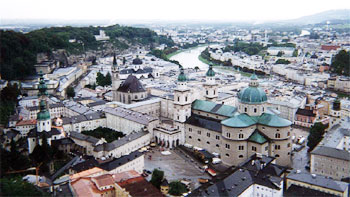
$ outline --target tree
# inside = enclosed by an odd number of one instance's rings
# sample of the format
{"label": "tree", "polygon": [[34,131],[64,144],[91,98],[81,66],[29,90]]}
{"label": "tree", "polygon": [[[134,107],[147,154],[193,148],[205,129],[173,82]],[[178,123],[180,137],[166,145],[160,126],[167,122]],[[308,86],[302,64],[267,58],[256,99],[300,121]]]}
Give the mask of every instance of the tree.
{"label": "tree", "polygon": [[175,182],[171,182],[169,185],[170,189],[169,191],[169,194],[177,196],[179,196],[184,193],[188,191],[187,190],[186,186],[182,183],[178,181],[173,181]]}
{"label": "tree", "polygon": [[325,133],[326,125],[322,125],[324,124],[317,122],[319,123],[315,123],[310,129],[310,131],[309,133],[307,146],[309,147],[308,151],[311,152],[323,138],[323,134]]}
{"label": "tree", "polygon": [[75,91],[73,87],[69,86],[66,91],[66,93],[68,97],[68,98],[72,98],[75,97]]}
{"label": "tree", "polygon": [[298,55],[298,50],[297,49],[293,51],[293,57],[297,57]]}
{"label": "tree", "polygon": [[108,86],[112,84],[111,74],[108,72],[105,77],[105,84],[103,85]]}
{"label": "tree", "polygon": [[338,54],[337,53],[333,59],[332,58],[331,70],[333,73],[337,73],[339,75],[343,75],[350,76],[350,51],[346,52],[345,50],[340,50]]}
{"label": "tree", "polygon": [[290,64],[290,61],[288,60],[282,59],[278,59],[276,62],[276,64]]}
{"label": "tree", "polygon": [[277,55],[277,57],[281,57],[284,53],[283,51],[279,51]]}
{"label": "tree", "polygon": [[16,177],[14,178],[4,178],[0,179],[1,196],[48,196],[48,194],[42,192],[36,189],[36,187],[32,184],[25,181],[23,181],[21,177]]}
{"label": "tree", "polygon": [[164,177],[164,171],[158,170],[159,169],[154,169],[154,172],[153,170],[151,181],[150,181],[152,184],[153,185],[159,189],[162,181]]}
{"label": "tree", "polygon": [[96,81],[97,85],[102,86],[104,86],[105,82],[105,78],[103,74],[100,72],[98,72],[97,75]]}

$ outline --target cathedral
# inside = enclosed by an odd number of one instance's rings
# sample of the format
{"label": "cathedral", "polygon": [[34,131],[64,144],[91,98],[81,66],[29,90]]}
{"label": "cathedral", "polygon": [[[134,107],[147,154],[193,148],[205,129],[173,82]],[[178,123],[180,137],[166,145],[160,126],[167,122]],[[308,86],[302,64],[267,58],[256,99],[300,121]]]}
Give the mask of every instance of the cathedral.
{"label": "cathedral", "polygon": [[245,160],[254,154],[272,156],[276,158],[276,163],[280,165],[291,166],[291,158],[292,144],[290,135],[292,122],[282,118],[277,115],[267,107],[267,98],[266,94],[259,86],[258,78],[254,73],[251,77],[249,86],[241,90],[238,95],[238,103],[237,107],[215,103],[217,96],[217,85],[215,81],[215,74],[211,65],[206,73],[205,92],[205,100],[196,100],[192,103],[186,102],[187,97],[186,76],[181,72],[178,79],[178,87],[175,91],[174,104],[176,116],[174,116],[175,121],[183,122],[183,126],[185,138],[185,143],[205,149],[211,153],[215,152],[220,154],[223,163],[230,165],[237,165]]}

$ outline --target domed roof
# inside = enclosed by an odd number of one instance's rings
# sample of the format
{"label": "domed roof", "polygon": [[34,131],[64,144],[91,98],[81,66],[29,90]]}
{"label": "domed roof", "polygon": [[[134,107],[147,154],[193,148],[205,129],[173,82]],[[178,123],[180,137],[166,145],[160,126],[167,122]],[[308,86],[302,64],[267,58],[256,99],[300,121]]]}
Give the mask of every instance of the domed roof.
{"label": "domed roof", "polygon": [[214,77],[215,75],[215,73],[213,69],[212,70],[212,65],[210,65],[208,71],[206,72],[206,76],[210,77]]}
{"label": "domed roof", "polygon": [[262,103],[267,101],[267,97],[266,94],[261,88],[257,87],[250,87],[252,86],[244,88],[244,89],[240,92],[238,96],[240,101],[244,103]]}
{"label": "domed roof", "polygon": [[50,119],[50,114],[48,110],[46,108],[46,102],[43,100],[41,100],[39,105],[40,107],[40,111],[37,115],[37,120],[45,120]]}
{"label": "domed roof", "polygon": [[143,60],[139,59],[138,55],[134,60],[133,58],[132,64],[136,65],[140,65],[144,63],[141,61]]}
{"label": "domed roof", "polygon": [[259,85],[259,83],[257,81],[258,79],[256,75],[254,73],[251,77],[251,81],[249,85],[249,87],[244,88],[238,95],[240,102],[246,103],[257,104],[262,103],[267,101],[267,97],[265,91],[258,87]]}
{"label": "domed roof", "polygon": [[184,82],[187,81],[186,75],[184,74],[184,70],[185,69],[181,68],[180,73],[178,77],[178,81],[180,82]]}

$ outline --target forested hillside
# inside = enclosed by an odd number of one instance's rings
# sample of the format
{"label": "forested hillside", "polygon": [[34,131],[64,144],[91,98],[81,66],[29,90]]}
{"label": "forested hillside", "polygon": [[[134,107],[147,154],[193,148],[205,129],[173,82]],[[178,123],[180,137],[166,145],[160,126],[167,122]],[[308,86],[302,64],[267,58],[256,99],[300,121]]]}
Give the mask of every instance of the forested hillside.
{"label": "forested hillside", "polygon": [[[34,66],[36,62],[36,54],[42,52],[50,52],[56,49],[66,49],[68,53],[79,54],[88,50],[98,50],[102,49],[106,46],[106,42],[102,42],[96,41],[94,35],[98,35],[100,30],[104,30],[106,34],[110,39],[107,43],[117,49],[123,50],[134,44],[154,46],[156,44],[166,44],[173,47],[174,43],[171,39],[164,36],[159,36],[152,30],[145,28],[139,28],[116,25],[105,27],[69,27],[57,27],[45,28],[33,31],[26,34],[12,31],[0,31],[1,54],[0,57],[0,70],[2,78],[7,80],[20,79],[35,73]],[[69,42],[70,39],[75,39],[77,42]]]}

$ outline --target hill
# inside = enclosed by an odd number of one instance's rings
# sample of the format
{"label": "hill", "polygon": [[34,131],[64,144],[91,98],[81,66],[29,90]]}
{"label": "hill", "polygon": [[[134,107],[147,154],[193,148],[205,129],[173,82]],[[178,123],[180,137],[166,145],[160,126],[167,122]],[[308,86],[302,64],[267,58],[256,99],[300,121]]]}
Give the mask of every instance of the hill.
{"label": "hill", "polygon": [[[153,31],[147,28],[139,28],[116,25],[103,27],[69,27],[55,27],[39,29],[25,34],[17,32],[0,30],[0,41],[1,45],[0,64],[0,71],[2,78],[7,80],[20,79],[34,74],[34,66],[36,63],[36,57],[37,53],[45,52],[49,53],[57,49],[66,49],[68,53],[81,54],[88,50],[103,50],[107,48],[112,48],[120,50],[124,50],[133,45],[150,46],[161,44],[166,44],[169,46],[173,46],[174,42],[168,37],[158,35]],[[99,35],[99,30],[104,30],[106,35],[110,37],[110,40],[105,42],[96,41],[94,35]],[[75,38],[76,42],[70,42],[68,41]]]}
{"label": "hill", "polygon": [[307,16],[301,17],[299,18],[286,21],[285,22],[289,23],[300,24],[304,24],[304,25],[308,24],[325,23],[328,21],[336,21],[340,20],[347,21],[349,24],[350,16],[350,9],[344,9],[340,10],[330,10]]}

